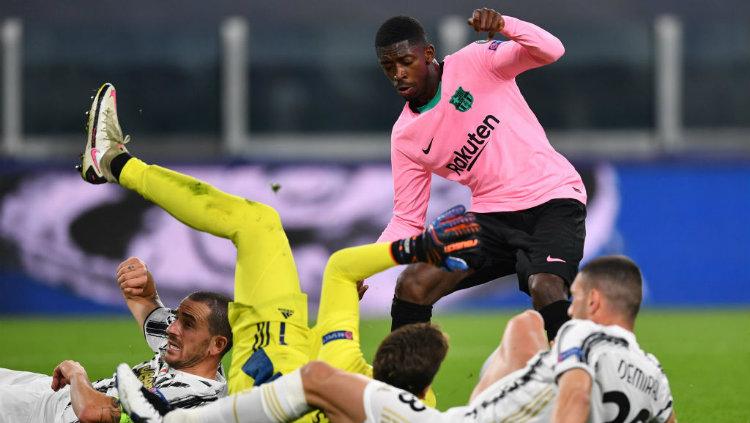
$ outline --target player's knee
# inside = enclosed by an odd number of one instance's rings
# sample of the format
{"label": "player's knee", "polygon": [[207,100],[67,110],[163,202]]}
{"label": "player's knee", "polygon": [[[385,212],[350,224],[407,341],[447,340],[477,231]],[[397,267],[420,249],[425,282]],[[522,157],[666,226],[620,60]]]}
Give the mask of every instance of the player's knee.
{"label": "player's knee", "polygon": [[545,273],[540,273],[529,276],[529,292],[536,305],[543,306],[561,300],[568,299],[567,288],[563,279],[557,275]]}
{"label": "player's knee", "polygon": [[316,392],[319,388],[324,387],[327,380],[336,373],[336,369],[322,361],[311,361],[301,368],[301,377],[305,391]]}
{"label": "player's knee", "polygon": [[540,331],[544,331],[544,320],[539,312],[532,310],[527,310],[513,317],[509,322],[506,331],[514,331],[520,333],[527,333]]}
{"label": "player's knee", "polygon": [[395,292],[396,297],[402,300],[417,304],[430,305],[428,296],[431,286],[429,279],[425,277],[425,264],[415,264],[407,267],[398,277]]}
{"label": "player's knee", "polygon": [[254,226],[261,225],[273,229],[282,227],[280,215],[276,209],[266,204],[249,200],[246,200],[246,209],[247,213],[246,220],[249,224]]}

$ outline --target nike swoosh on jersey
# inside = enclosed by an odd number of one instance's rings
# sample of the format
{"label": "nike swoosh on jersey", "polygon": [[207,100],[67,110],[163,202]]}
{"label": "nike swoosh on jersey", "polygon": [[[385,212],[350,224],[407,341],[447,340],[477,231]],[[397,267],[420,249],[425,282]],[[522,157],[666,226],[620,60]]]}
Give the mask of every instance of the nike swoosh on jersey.
{"label": "nike swoosh on jersey", "polygon": [[430,142],[427,147],[428,148],[422,149],[423,153],[427,155],[430,152],[431,148],[434,138],[435,137],[431,138]]}
{"label": "nike swoosh on jersey", "polygon": [[560,262],[565,263],[567,262],[563,259],[558,258],[554,258],[549,255],[546,257],[546,261],[549,262]]}

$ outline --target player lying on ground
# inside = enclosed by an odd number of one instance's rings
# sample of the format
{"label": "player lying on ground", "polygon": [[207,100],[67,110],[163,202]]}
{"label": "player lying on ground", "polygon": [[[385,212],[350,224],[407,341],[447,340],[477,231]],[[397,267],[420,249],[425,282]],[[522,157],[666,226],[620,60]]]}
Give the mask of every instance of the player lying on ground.
{"label": "player lying on ground", "polygon": [[[127,289],[123,289],[127,304],[144,333],[150,347],[155,353],[153,358],[132,368],[132,372],[149,388],[158,389],[165,401],[174,407],[195,407],[227,395],[226,382],[220,370],[221,357],[231,348],[232,336],[227,320],[228,298],[218,294],[203,292],[192,293],[182,301],[174,314],[162,305],[155,290],[146,291],[146,296],[135,296]],[[51,376],[28,372],[0,369],[0,422],[54,423],[91,422],[119,422],[121,417],[114,377],[91,383],[83,366],[71,359],[58,364]],[[126,275],[135,277],[139,271],[134,261],[128,260],[118,267],[117,276],[120,281]],[[152,301],[142,301],[148,297]]]}
{"label": "player lying on ground", "polygon": [[[565,51],[560,40],[537,26],[483,7],[473,12],[468,24],[477,32],[488,32],[490,38],[470,44],[439,63],[420,23],[413,18],[401,16],[388,19],[378,30],[375,41],[376,53],[383,72],[406,103],[392,130],[391,146],[394,192],[393,216],[379,240],[394,240],[422,232],[430,194],[431,175],[435,174],[466,186],[472,191],[472,210],[482,228],[483,249],[487,259],[483,267],[474,272],[445,273],[431,267],[417,264],[408,267],[399,278],[391,311],[394,329],[404,324],[430,321],[433,303],[454,291],[482,284],[502,276],[517,273],[520,290],[531,296],[533,307],[542,314],[549,339],[553,339],[559,327],[567,320],[568,288],[574,278],[583,253],[587,196],[581,178],[573,166],[551,146],[542,127],[522,96],[514,78],[522,72],[555,62]],[[508,41],[491,40],[495,33],[502,34]]]}
{"label": "player lying on ground", "polygon": [[[371,375],[373,371],[364,363],[358,342],[338,342],[340,337],[358,339],[358,312],[356,280],[397,264],[424,262],[456,269],[467,269],[478,247],[477,228],[472,216],[464,216],[463,208],[453,209],[440,217],[422,234],[401,241],[357,248],[335,255],[327,267],[319,323],[314,337],[307,328],[307,298],[300,290],[293,258],[277,212],[271,207],[224,193],[203,182],[158,166],[148,165],[130,155],[123,145],[129,138],[124,137],[117,118],[115,89],[109,84],[104,84],[95,97],[90,112],[87,143],[81,168],[82,178],[91,183],[114,182],[137,192],[192,228],[230,239],[237,248],[234,302],[229,305],[229,316],[235,342],[230,371],[230,392],[236,392],[274,379],[300,367],[312,357],[321,357],[338,367]],[[421,376],[420,382],[411,387],[405,380],[403,387],[421,395],[426,390],[443,357],[434,353],[427,367],[431,374]],[[433,327],[423,326],[423,333],[442,339],[442,334]],[[389,360],[381,360],[401,378],[402,372]],[[390,370],[382,377],[392,377]]]}
{"label": "player lying on ground", "polygon": [[237,249],[233,301],[229,304],[228,319],[232,330],[234,343],[229,375],[229,392],[238,392],[267,381],[298,368],[309,361],[309,330],[307,326],[307,297],[300,290],[297,272],[292,254],[278,214],[274,209],[266,205],[222,192],[203,182],[159,166],[149,165],[131,156],[123,146],[130,138],[124,137],[117,116],[115,87],[105,83],[98,91],[89,111],[88,136],[80,170],[85,181],[95,184],[108,182],[116,183],[141,195],[192,228],[231,240]]}
{"label": "player lying on ground", "polygon": [[552,349],[548,349],[541,315],[533,311],[524,312],[511,320],[467,406],[453,408],[443,412],[427,407],[411,394],[383,383],[338,370],[322,362],[313,362],[260,388],[234,395],[196,409],[174,411],[163,416],[153,405],[157,403],[124,363],[118,367],[118,387],[124,410],[147,422],[277,422],[290,421],[314,408],[321,408],[333,422],[493,422],[510,421],[539,422],[675,422],[669,383],[656,358],[640,348],[632,331],[641,302],[642,282],[639,268],[629,259],[619,255],[594,259],[583,268],[572,285],[573,300],[569,312],[573,319],[561,327]]}
{"label": "player lying on ground", "polygon": [[[434,325],[427,323],[407,325],[392,332],[382,341],[375,355],[373,366],[369,365],[364,358],[359,341],[359,300],[366,289],[358,281],[398,264],[418,259],[443,263],[451,267],[464,268],[478,258],[476,233],[478,227],[469,216],[463,217],[463,207],[456,207],[437,218],[430,227],[436,237],[444,242],[455,241],[448,244],[454,251],[448,257],[433,247],[425,248],[427,239],[416,237],[392,243],[371,244],[339,250],[331,256],[325,269],[317,324],[311,331],[313,335],[311,358],[323,361],[335,368],[363,375],[406,390],[434,407],[436,399],[429,388],[447,352],[448,344],[445,335]],[[121,286],[153,297],[155,291],[153,279],[143,263],[135,258],[125,262],[136,268],[126,273],[119,279]],[[328,421],[323,413],[319,409],[307,417],[314,422]],[[418,251],[416,255],[406,254],[406,249]]]}

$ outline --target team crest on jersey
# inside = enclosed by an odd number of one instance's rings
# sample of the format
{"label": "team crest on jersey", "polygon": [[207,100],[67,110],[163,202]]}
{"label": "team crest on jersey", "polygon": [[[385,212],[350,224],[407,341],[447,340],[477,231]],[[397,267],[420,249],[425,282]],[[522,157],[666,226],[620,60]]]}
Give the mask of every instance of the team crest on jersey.
{"label": "team crest on jersey", "polygon": [[497,40],[493,40],[491,44],[488,47],[489,50],[495,51],[502,42]]}
{"label": "team crest on jersey", "polygon": [[456,109],[462,112],[469,110],[472,106],[474,98],[470,92],[465,90],[459,86],[451,98],[450,103],[454,105]]}
{"label": "team crest on jersey", "polygon": [[148,389],[152,388],[153,386],[155,371],[151,368],[147,366],[144,366],[136,370],[136,375],[137,377],[143,385],[145,387]]}
{"label": "team crest on jersey", "polygon": [[278,308],[278,310],[282,315],[286,320],[294,314],[294,311],[290,309],[282,308]]}

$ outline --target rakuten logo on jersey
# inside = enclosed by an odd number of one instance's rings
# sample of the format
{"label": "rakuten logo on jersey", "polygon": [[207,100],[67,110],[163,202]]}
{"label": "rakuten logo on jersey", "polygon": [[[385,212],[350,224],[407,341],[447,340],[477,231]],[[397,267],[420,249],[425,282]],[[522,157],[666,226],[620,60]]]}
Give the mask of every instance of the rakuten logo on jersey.
{"label": "rakuten logo on jersey", "polygon": [[468,134],[468,138],[460,150],[454,151],[454,155],[451,161],[445,167],[460,176],[464,171],[469,172],[486,146],[485,143],[491,135],[495,127],[493,124],[500,124],[499,119],[492,115],[487,115],[481,124],[476,128],[474,132]]}

